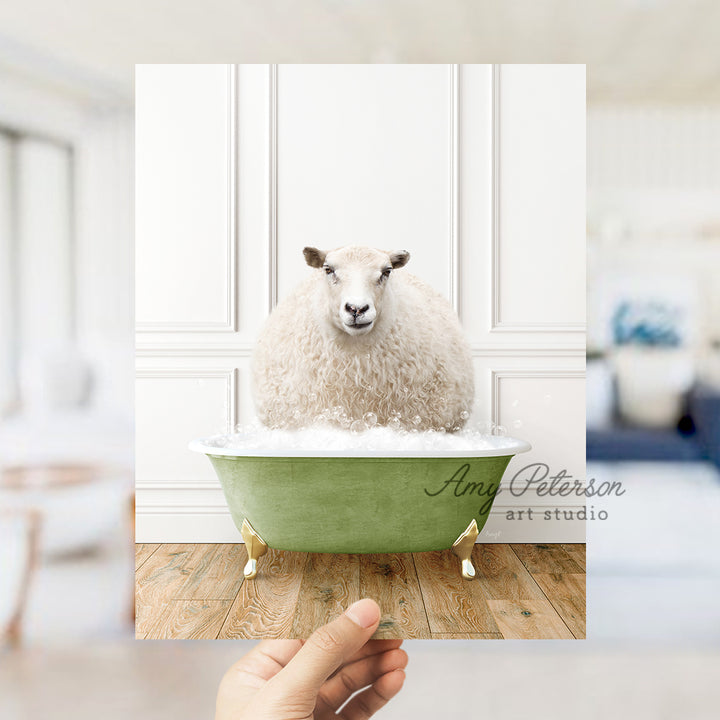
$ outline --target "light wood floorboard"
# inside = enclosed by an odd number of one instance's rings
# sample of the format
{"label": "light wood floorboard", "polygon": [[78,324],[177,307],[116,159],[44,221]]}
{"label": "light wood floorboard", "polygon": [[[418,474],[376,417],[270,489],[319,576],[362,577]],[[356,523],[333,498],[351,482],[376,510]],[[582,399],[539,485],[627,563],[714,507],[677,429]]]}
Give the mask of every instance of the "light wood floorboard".
{"label": "light wood floorboard", "polygon": [[552,574],[536,573],[533,577],[560,616],[576,638],[583,640],[586,636],[586,576],[582,574]]}
{"label": "light wood floorboard", "polygon": [[137,544],[136,549],[136,636],[147,639],[307,638],[317,627],[333,619],[360,597],[374,597],[381,607],[381,622],[375,637],[433,639],[500,639],[585,638],[585,544],[476,544],[472,557],[478,575],[472,582],[461,578],[458,559],[449,551],[419,553],[363,555],[306,554],[270,549],[258,562],[258,576],[252,580],[242,578],[247,555],[243,544]]}
{"label": "light wood floorboard", "polygon": [[381,609],[381,621],[375,637],[382,638],[415,637],[429,637],[430,631],[426,612],[412,554],[383,554],[360,556],[360,597],[371,597],[377,601]]}
{"label": "light wood floorboard", "polygon": [[[222,639],[259,638],[285,638],[292,637],[294,614],[296,610],[300,588],[308,555],[304,553],[286,553],[270,549],[261,559],[260,574],[253,580],[243,581],[218,636]],[[243,564],[238,566],[236,572],[242,577]]]}
{"label": "light wood floorboard", "polygon": [[307,638],[313,630],[338,616],[348,607],[360,598],[360,555],[310,553],[306,563],[294,616],[291,638]]}
{"label": "light wood floorboard", "polygon": [[137,543],[135,547],[135,562],[136,572],[160,546],[160,544],[142,543]]}
{"label": "light wood floorboard", "polygon": [[479,583],[463,579],[459,571],[458,559],[449,551],[416,553],[414,558],[431,632],[436,633],[477,633],[498,632],[498,628],[488,606],[488,599]]}

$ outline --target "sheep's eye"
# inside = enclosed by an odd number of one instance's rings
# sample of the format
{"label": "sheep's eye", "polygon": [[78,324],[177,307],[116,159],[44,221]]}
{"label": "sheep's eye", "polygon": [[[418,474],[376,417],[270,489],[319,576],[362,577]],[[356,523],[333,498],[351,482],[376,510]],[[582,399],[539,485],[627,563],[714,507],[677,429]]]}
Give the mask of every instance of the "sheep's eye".
{"label": "sheep's eye", "polygon": [[390,268],[384,268],[381,273],[381,281],[387,278],[390,274],[392,269]]}
{"label": "sheep's eye", "polygon": [[333,275],[335,271],[334,270],[334,269],[329,266],[324,266],[324,268],[326,275]]}

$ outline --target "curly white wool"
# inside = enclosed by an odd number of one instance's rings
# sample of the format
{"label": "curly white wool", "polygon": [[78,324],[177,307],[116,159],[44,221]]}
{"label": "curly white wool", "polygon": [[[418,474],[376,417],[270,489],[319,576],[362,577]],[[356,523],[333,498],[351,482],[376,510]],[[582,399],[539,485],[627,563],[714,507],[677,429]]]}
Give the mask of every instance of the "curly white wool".
{"label": "curly white wool", "polygon": [[[420,430],[443,428],[452,432],[464,427],[473,404],[474,382],[471,354],[455,312],[443,296],[404,269],[394,270],[385,283],[381,298],[377,299],[377,317],[371,332],[353,337],[337,329],[332,319],[335,308],[329,306],[325,270],[320,267],[289,296],[279,304],[269,318],[260,336],[253,359],[253,392],[258,416],[267,426],[277,428],[298,428],[318,422],[328,422],[344,427],[372,412],[380,425],[393,425]],[[333,262],[377,264],[379,251],[355,246],[332,251]]]}

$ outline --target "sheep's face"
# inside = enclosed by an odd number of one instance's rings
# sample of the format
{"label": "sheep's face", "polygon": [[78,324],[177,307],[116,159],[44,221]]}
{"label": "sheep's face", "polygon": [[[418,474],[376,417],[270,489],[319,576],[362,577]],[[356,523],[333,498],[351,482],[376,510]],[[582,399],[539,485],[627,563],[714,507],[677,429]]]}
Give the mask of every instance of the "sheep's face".
{"label": "sheep's face", "polygon": [[320,269],[325,274],[324,283],[328,305],[328,317],[335,327],[351,336],[365,335],[371,332],[382,310],[383,301],[392,271],[405,265],[411,256],[405,251],[386,252],[362,246],[351,246],[325,252],[308,246],[303,250],[307,265]]}

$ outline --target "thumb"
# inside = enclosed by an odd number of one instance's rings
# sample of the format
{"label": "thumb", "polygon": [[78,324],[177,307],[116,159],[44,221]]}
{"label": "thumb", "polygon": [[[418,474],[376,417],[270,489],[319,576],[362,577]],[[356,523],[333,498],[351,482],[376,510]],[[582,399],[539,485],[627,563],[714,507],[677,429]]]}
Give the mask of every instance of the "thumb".
{"label": "thumb", "polygon": [[339,617],[315,631],[287,665],[276,677],[275,689],[281,694],[294,696],[303,692],[311,692],[315,695],[329,676],[333,673],[368,641],[378,626],[380,618],[380,608],[374,600],[366,598],[358,601],[352,605]]}

